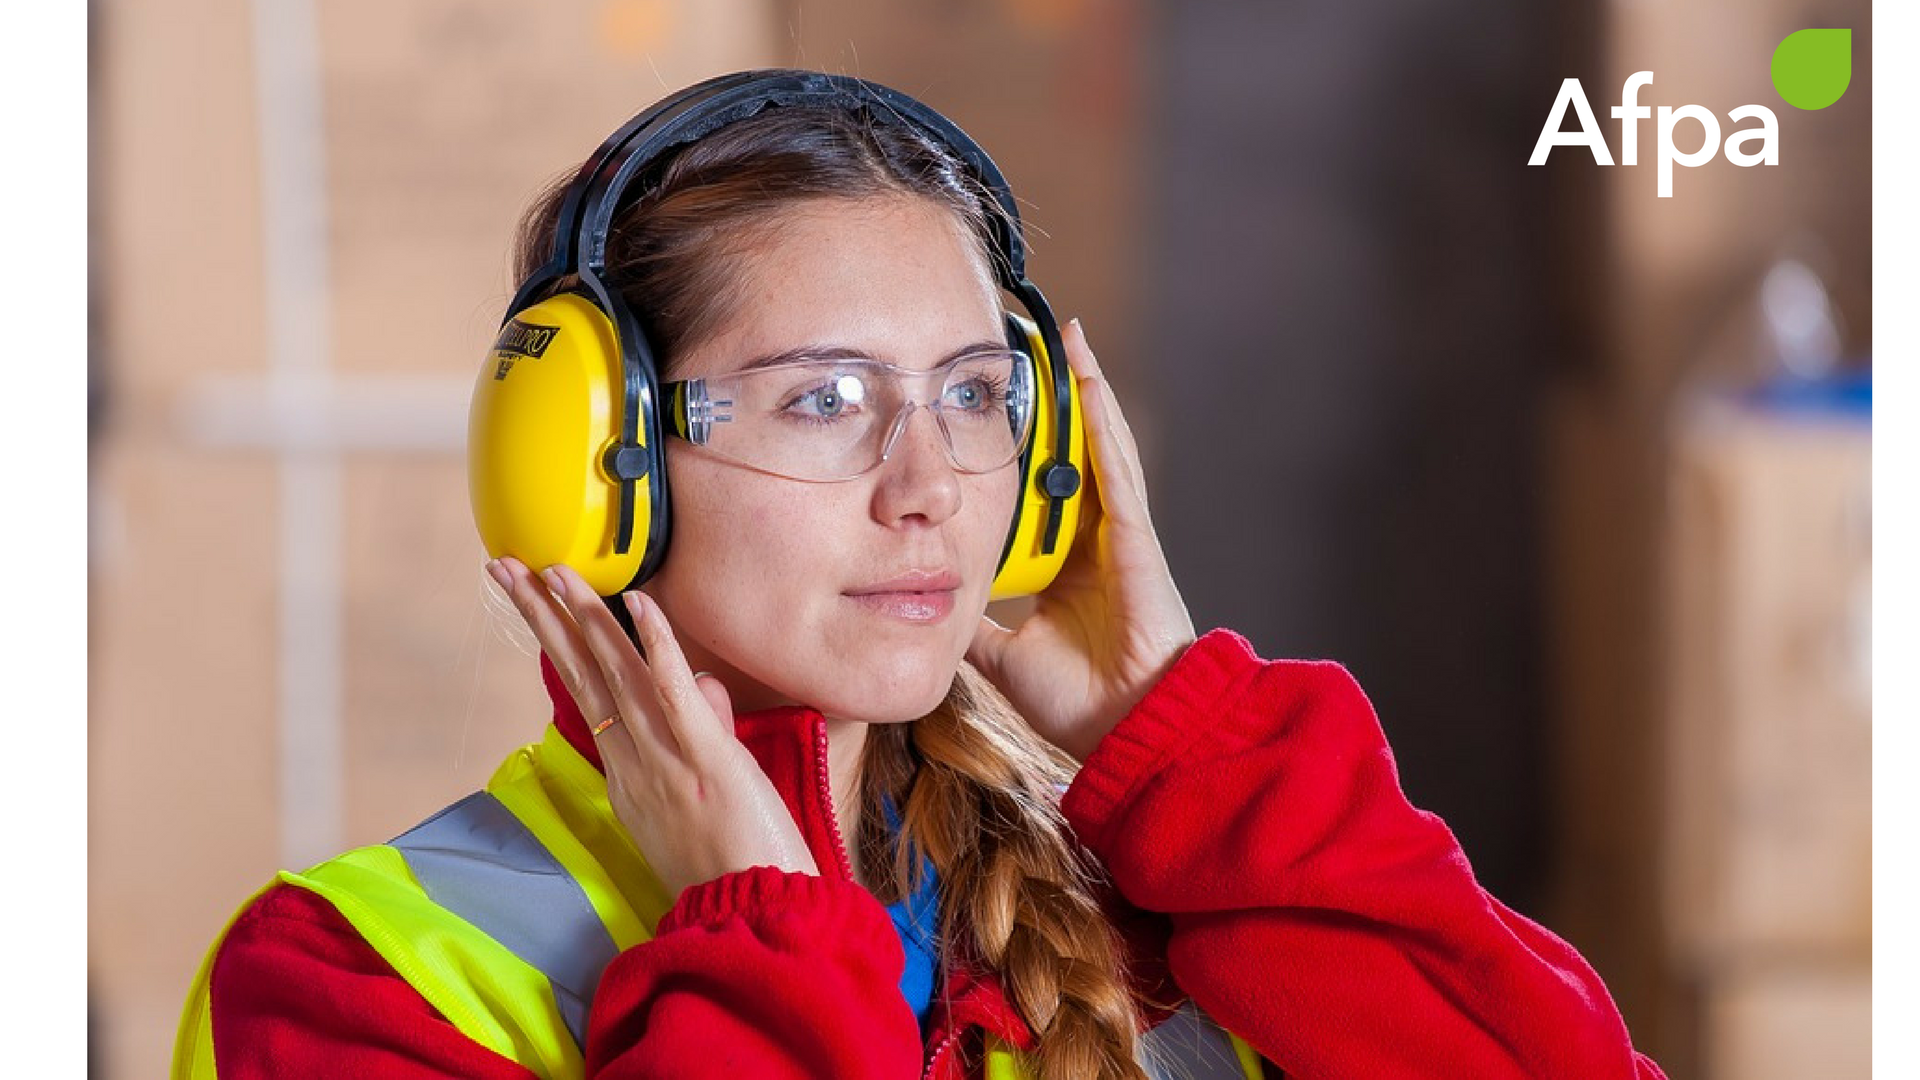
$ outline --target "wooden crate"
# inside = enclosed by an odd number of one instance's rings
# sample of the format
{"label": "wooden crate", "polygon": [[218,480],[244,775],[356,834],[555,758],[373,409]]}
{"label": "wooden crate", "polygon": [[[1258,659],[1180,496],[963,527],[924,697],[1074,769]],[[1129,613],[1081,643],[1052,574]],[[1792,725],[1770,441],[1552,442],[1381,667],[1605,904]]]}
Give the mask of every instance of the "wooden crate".
{"label": "wooden crate", "polygon": [[1871,748],[1870,647],[1871,517],[1870,427],[1864,418],[1775,412],[1711,402],[1688,409],[1676,432],[1664,590],[1668,599],[1666,768],[1663,915],[1676,968],[1700,975],[1725,963],[1763,957],[1867,957],[1871,939]]}
{"label": "wooden crate", "polygon": [[1703,1080],[1862,1080],[1872,1075],[1871,1006],[1871,970],[1865,963],[1830,966],[1799,966],[1724,974],[1710,985],[1702,1000]]}

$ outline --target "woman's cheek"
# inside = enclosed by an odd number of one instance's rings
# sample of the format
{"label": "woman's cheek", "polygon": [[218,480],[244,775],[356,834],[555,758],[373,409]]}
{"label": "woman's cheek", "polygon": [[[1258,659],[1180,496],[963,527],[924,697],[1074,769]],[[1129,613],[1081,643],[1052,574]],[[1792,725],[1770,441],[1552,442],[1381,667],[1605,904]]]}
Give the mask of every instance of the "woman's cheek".
{"label": "woman's cheek", "polygon": [[1000,553],[1004,550],[1008,533],[1012,528],[1014,509],[1018,500],[1020,478],[1016,466],[1011,466],[990,478],[994,482],[988,484],[977,501],[986,520],[976,532],[979,549],[986,553],[984,558],[989,574],[997,568]]}

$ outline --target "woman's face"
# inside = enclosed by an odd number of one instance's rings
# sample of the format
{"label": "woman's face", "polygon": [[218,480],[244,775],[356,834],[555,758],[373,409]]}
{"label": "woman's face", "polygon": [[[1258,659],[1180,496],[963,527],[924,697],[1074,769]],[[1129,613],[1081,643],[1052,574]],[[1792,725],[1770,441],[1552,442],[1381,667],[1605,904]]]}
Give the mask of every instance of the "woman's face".
{"label": "woman's face", "polygon": [[[692,666],[721,677],[740,712],[786,703],[806,703],[833,717],[871,722],[902,722],[926,714],[943,699],[981,617],[1018,494],[1018,464],[975,476],[954,470],[931,413],[915,408],[886,462],[857,479],[821,485],[755,472],[676,439],[667,444],[673,516],[669,555],[646,589],[665,611]],[[724,374],[761,357],[804,346],[846,349],[916,371],[930,369],[968,345],[1005,343],[997,289],[975,243],[953,212],[920,197],[819,201],[791,211],[745,259],[739,308],[712,338],[691,344],[669,377],[679,379]],[[872,590],[913,574],[951,575],[958,584],[922,597]]]}

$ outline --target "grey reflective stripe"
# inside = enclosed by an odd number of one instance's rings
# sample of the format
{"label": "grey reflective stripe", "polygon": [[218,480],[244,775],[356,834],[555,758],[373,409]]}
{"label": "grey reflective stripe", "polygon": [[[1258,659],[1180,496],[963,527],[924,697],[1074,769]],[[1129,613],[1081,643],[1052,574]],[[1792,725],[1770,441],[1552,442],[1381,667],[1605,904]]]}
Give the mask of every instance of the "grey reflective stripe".
{"label": "grey reflective stripe", "polygon": [[589,1005],[603,969],[617,955],[617,947],[580,885],[524,825],[494,796],[482,790],[461,800],[389,843],[401,853],[414,877],[434,902],[477,928],[548,978],[560,1013],[578,1045],[584,1049]]}
{"label": "grey reflective stripe", "polygon": [[1152,1080],[1246,1080],[1246,1075],[1227,1032],[1189,1001],[1180,1010],[1142,1037],[1138,1061]]}

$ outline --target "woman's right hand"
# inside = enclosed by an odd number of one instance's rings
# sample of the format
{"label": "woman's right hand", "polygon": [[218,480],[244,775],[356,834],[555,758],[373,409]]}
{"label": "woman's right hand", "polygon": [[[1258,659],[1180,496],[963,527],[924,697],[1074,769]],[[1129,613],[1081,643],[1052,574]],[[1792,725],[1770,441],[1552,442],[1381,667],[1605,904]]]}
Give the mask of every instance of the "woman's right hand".
{"label": "woman's right hand", "polygon": [[662,612],[652,598],[634,589],[623,595],[647,659],[643,658],[595,591],[572,569],[556,564],[537,577],[517,559],[503,558],[487,564],[556,667],[590,728],[609,716],[619,717],[594,737],[604,763],[612,809],[672,898],[685,888],[758,865],[818,875],[817,864],[782,799],[749,751],[734,737],[733,714],[727,690],[712,675],[692,673]]}

